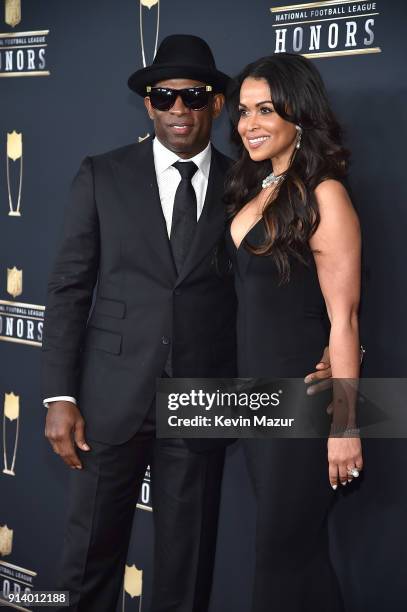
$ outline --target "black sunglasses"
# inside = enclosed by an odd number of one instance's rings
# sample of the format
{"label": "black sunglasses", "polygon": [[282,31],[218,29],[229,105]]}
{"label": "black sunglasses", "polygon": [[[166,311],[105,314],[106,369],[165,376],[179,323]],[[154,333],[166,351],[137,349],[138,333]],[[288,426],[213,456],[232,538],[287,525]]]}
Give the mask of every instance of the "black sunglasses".
{"label": "black sunglasses", "polygon": [[184,105],[191,110],[202,110],[208,106],[213,86],[207,85],[180,89],[174,89],[166,87],[155,87],[147,86],[146,90],[151,102],[151,105],[156,109],[162,111],[169,111],[174,105],[178,96],[181,96]]}

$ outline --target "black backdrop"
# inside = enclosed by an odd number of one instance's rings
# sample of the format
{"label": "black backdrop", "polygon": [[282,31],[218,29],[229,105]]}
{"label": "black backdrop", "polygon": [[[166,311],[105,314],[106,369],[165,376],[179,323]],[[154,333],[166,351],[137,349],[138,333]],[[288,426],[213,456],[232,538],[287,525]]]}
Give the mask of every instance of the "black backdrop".
{"label": "black backdrop", "polygon": [[[39,347],[19,340],[16,331],[7,330],[4,309],[15,303],[44,305],[47,276],[56,246],[70,181],[82,158],[137,140],[152,130],[141,100],[126,88],[127,75],[142,65],[139,15],[143,17],[145,49],[148,64],[152,59],[157,11],[160,7],[159,40],[171,33],[192,33],[208,39],[221,70],[233,74],[249,61],[275,51],[275,16],[269,10],[281,4],[266,0],[193,3],[182,0],[143,1],[141,9],[139,0],[58,0],[22,1],[22,22],[13,28],[1,21],[0,30],[5,33],[50,30],[46,37],[46,68],[51,75],[0,78],[0,296],[2,329],[0,333],[0,402],[12,392],[19,397],[19,419],[4,418],[2,425],[9,465],[18,421],[19,427],[14,476],[0,471],[0,585],[12,590],[27,585],[36,590],[54,587],[55,569],[61,546],[68,471],[50,449],[43,436],[45,414],[39,391]],[[364,376],[399,377],[406,376],[407,298],[405,279],[407,212],[405,161],[407,99],[405,74],[407,6],[402,0],[383,0],[364,10],[374,14],[374,44],[382,52],[333,55],[314,59],[327,84],[332,103],[345,128],[353,159],[350,179],[354,202],[362,221],[365,267],[362,312],[362,339],[367,349]],[[364,445],[366,469],[358,482],[340,492],[330,520],[333,556],[345,594],[348,612],[381,612],[386,605],[393,612],[406,610],[405,577],[407,562],[405,529],[406,479],[402,467],[406,456],[404,440],[367,440]],[[248,612],[253,560],[254,504],[239,446],[230,449],[226,471],[214,589],[211,612]],[[151,511],[138,509],[127,563],[143,570],[143,597],[125,595],[119,610],[148,610],[152,536]],[[20,160],[8,160],[11,173],[7,182],[7,133],[23,133],[23,179],[20,217],[9,216],[8,181],[12,187],[14,203]],[[231,154],[227,117],[225,113],[216,123],[213,140],[220,149]],[[13,297],[7,284],[7,269],[23,270],[22,294]],[[148,482],[143,505],[148,507]],[[361,16],[353,18],[358,25],[366,20]],[[340,34],[346,19],[338,19]],[[358,48],[366,46],[358,35]],[[346,48],[341,39],[336,50]],[[348,9],[348,1],[337,4]],[[40,325],[36,341],[40,345]],[[324,41],[323,51],[331,50]],[[322,2],[307,5],[328,6]]]}

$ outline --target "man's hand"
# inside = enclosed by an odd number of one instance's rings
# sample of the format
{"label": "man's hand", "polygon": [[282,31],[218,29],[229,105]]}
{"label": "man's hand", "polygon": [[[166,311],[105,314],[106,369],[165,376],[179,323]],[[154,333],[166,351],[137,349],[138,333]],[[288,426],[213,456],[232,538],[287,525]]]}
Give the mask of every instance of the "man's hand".
{"label": "man's hand", "polygon": [[316,371],[306,376],[304,380],[305,383],[314,383],[307,388],[307,394],[312,395],[331,387],[332,383],[332,373],[329,352],[329,347],[327,346],[324,350],[320,362],[316,366]]}
{"label": "man's hand", "polygon": [[57,401],[49,403],[46,420],[45,435],[49,441],[55,453],[59,454],[65,463],[72,468],[82,469],[82,464],[75,450],[74,441],[82,450],[89,451],[90,449],[85,440],[85,422],[78,408],[74,403],[67,401]]}

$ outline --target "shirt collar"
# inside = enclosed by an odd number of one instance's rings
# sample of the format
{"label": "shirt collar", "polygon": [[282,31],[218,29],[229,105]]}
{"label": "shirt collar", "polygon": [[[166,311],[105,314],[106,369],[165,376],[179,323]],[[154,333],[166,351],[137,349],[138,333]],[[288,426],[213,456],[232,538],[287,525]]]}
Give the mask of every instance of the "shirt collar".
{"label": "shirt collar", "polygon": [[187,160],[183,160],[177,156],[178,155],[167,148],[155,137],[153,141],[153,151],[156,174],[158,175],[162,173],[175,163],[177,161],[193,161],[203,173],[206,179],[208,179],[211,159],[211,143],[209,142],[205,149],[193,157]]}

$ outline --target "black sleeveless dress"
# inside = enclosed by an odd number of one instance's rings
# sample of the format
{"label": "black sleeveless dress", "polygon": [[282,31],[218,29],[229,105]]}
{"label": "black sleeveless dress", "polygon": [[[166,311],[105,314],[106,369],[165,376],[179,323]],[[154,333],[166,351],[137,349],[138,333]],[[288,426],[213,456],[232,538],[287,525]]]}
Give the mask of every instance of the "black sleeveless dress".
{"label": "black sleeveless dress", "polygon": [[[327,442],[325,438],[303,439],[246,439],[242,441],[257,500],[256,533],[256,562],[252,612],[342,612],[344,608],[337,579],[329,556],[327,516],[335,495],[328,478]],[[314,371],[329,337],[326,308],[318,280],[316,265],[310,251],[307,266],[294,258],[290,259],[291,275],[288,283],[280,286],[278,268],[271,257],[253,255],[246,249],[245,242],[257,247],[264,239],[264,224],[261,219],[247,234],[239,248],[235,246],[228,225],[226,240],[228,249],[233,265],[238,303],[237,328],[238,376],[251,378],[302,377]]]}
{"label": "black sleeveless dress", "polygon": [[329,339],[328,320],[325,303],[319,284],[315,262],[311,252],[308,258],[309,268],[293,257],[290,257],[291,274],[290,281],[286,284],[280,285],[278,268],[270,256],[254,256],[246,249],[245,242],[256,247],[264,241],[264,225],[261,219],[249,231],[239,248],[235,246],[229,228],[227,237],[229,253],[232,261],[235,275],[235,284],[238,301],[237,328],[239,377],[303,377],[314,370]]}

